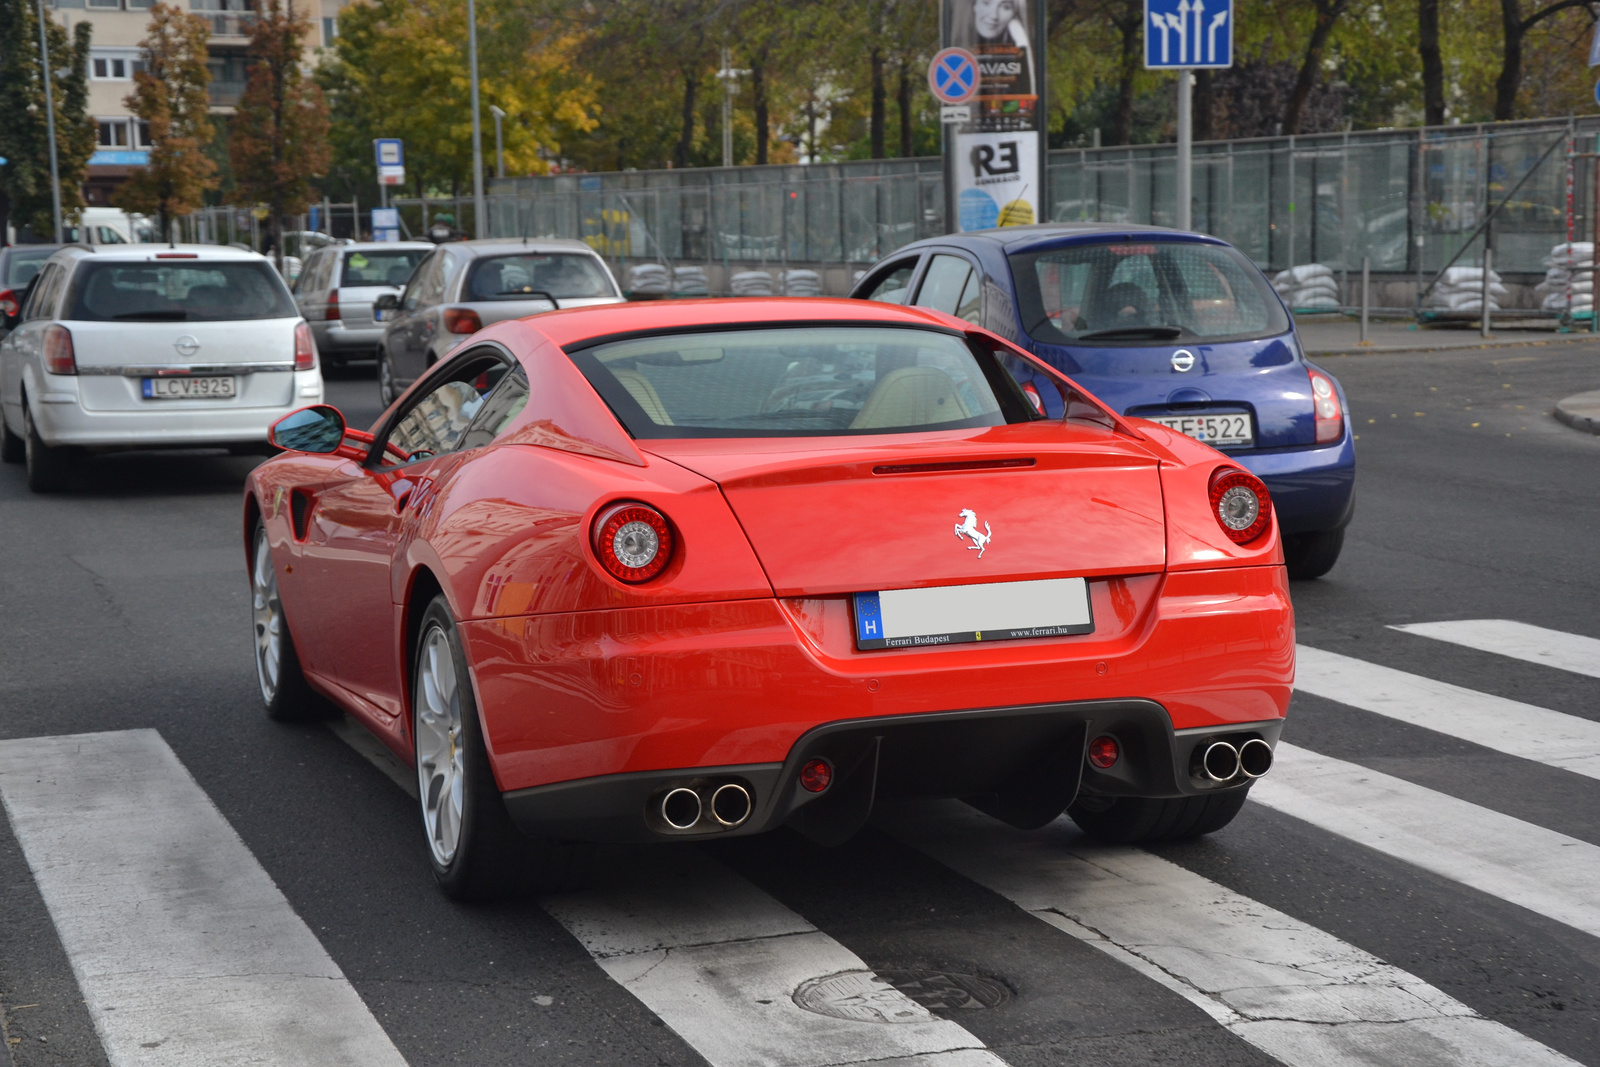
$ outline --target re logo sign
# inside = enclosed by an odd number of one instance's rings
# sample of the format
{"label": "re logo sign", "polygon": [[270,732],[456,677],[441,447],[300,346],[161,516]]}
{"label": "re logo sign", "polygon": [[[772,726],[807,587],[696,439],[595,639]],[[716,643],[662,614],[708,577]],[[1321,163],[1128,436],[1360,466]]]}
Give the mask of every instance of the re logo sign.
{"label": "re logo sign", "polygon": [[1145,65],[1147,69],[1226,68],[1232,66],[1233,29],[1232,0],[1145,0]]}

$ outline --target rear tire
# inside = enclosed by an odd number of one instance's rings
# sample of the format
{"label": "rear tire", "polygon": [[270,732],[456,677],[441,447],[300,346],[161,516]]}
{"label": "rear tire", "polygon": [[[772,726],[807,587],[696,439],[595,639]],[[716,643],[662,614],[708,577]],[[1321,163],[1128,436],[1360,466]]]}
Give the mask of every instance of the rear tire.
{"label": "rear tire", "polygon": [[1295,580],[1320,578],[1331,570],[1340,556],[1344,539],[1344,528],[1334,530],[1286,536],[1282,541],[1289,578]]}
{"label": "rear tire", "polygon": [[24,462],[26,447],[23,438],[13,433],[0,416],[0,461],[9,464],[18,464]]}
{"label": "rear tire", "polygon": [[1109,843],[1134,844],[1187,839],[1218,831],[1227,826],[1243,807],[1248,793],[1248,787],[1205,795],[1175,798],[1154,798],[1081,796],[1066,812],[1089,837]]}
{"label": "rear tire", "polygon": [[24,456],[27,483],[30,490],[36,493],[50,493],[65,488],[68,476],[73,465],[71,453],[65,448],[48,446],[42,441],[34,424],[29,406],[24,398],[23,408],[24,428]]}
{"label": "rear tire", "polygon": [[420,811],[431,864],[440,889],[453,900],[468,901],[495,899],[517,891],[542,892],[571,887],[578,876],[580,863],[587,853],[567,844],[526,839],[513,824],[499,792],[487,754],[466,658],[446,599],[437,595],[423,614],[413,656],[411,700]]}
{"label": "rear tire", "polygon": [[258,518],[252,528],[250,570],[254,622],[253,634],[259,685],[268,718],[280,722],[302,722],[329,717],[333,710],[330,704],[312,689],[304,677],[279,595],[276,572],[263,523]]}
{"label": "rear tire", "polygon": [[376,375],[381,404],[386,411],[398,397],[399,391],[394,381],[393,369],[386,351],[379,347],[376,356]]}

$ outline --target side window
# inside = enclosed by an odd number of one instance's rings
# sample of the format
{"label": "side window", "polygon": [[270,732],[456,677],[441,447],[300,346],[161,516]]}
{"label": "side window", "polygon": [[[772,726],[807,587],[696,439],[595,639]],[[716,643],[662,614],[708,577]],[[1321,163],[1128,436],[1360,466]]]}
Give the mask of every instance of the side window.
{"label": "side window", "polygon": [[315,276],[321,256],[314,254],[303,266],[300,273],[291,286],[291,291],[297,294],[308,293],[315,291]]}
{"label": "side window", "polygon": [[443,252],[435,252],[422,262],[410,280],[405,291],[404,306],[406,310],[415,310],[419,307],[438,302],[442,295],[442,285],[440,281]]}
{"label": "side window", "polygon": [[937,255],[932,258],[915,301],[916,305],[934,308],[976,324],[981,318],[981,291],[977,273],[966,259],[952,255]]}
{"label": "side window", "polygon": [[457,446],[461,450],[479,447],[489,444],[521,413],[529,397],[529,383],[521,366],[517,366],[504,376],[501,382],[485,400],[481,408]]}
{"label": "side window", "polygon": [[913,258],[891,266],[887,272],[875,278],[870,289],[863,294],[863,299],[871,300],[894,304],[905,304],[909,293],[909,286],[917,261]]}
{"label": "side window", "polygon": [[454,283],[461,274],[467,260],[466,255],[458,254],[447,248],[443,252],[438,284],[438,293],[434,300],[439,303],[445,299],[445,294],[452,288]]}
{"label": "side window", "polygon": [[61,280],[64,275],[64,268],[58,264],[49,264],[32,285],[33,292],[22,317],[27,320],[51,317],[59,294]]}
{"label": "side window", "polygon": [[480,349],[449,362],[442,372],[430,378],[428,391],[409,406],[392,426],[378,455],[380,466],[391,466],[423,459],[453,451],[462,446],[463,438],[485,407],[487,400],[511,368],[497,353]]}

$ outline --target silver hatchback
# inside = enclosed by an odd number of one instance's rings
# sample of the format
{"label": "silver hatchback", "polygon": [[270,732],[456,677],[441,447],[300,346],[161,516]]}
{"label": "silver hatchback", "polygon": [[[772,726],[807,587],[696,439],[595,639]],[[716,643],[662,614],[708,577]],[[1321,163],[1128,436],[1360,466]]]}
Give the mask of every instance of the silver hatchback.
{"label": "silver hatchback", "polygon": [[374,358],[383,334],[383,325],[374,319],[373,304],[381,295],[398,293],[415,268],[435,247],[428,242],[347,243],[320,248],[308,255],[292,290],[301,315],[310,323],[321,359],[328,365]]}
{"label": "silver hatchback", "polygon": [[426,369],[486,325],[561,308],[624,302],[616,282],[603,260],[583,242],[564,240],[492,239],[441,244],[415,269],[402,294],[378,297],[375,307],[383,319],[384,331],[377,358],[380,395],[386,409]]}

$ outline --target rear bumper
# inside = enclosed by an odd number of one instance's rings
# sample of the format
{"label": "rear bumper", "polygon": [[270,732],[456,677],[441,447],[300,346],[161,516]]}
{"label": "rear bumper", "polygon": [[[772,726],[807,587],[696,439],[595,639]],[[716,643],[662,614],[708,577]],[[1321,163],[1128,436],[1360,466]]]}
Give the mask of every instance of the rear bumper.
{"label": "rear bumper", "polygon": [[[858,653],[846,598],[766,599],[476,620],[461,623],[499,788],[509,794],[577,796],[585,780],[733,768],[774,775],[794,758],[802,738],[860,723],[908,723],[920,717],[952,715],[978,723],[974,752],[1008,747],[1007,730],[1044,707],[1072,722],[1098,721],[1107,702],[1136,702],[1160,715],[1162,735],[1217,728],[1226,731],[1283,718],[1293,685],[1295,627],[1282,565],[1142,575],[1090,582],[1096,632],[1080,636]],[[1165,779],[1141,778],[1136,787],[1161,792],[1177,788]]]}
{"label": "rear bumper", "polygon": [[352,328],[336,320],[332,322],[311,322],[319,353],[325,356],[336,355],[361,358],[373,358],[384,333],[384,326],[380,324]]}
{"label": "rear bumper", "polygon": [[30,392],[29,401],[38,433],[45,444],[53,446],[94,446],[136,448],[189,447],[218,444],[265,443],[268,428],[288,412],[323,401],[323,384],[319,371],[294,372],[293,400],[286,406],[241,408],[223,406],[185,407],[186,401],[160,401],[135,411],[86,411],[78,400],[75,381],[71,377],[47,376],[46,388]]}
{"label": "rear bumper", "polygon": [[1290,535],[1337,529],[1348,525],[1354,510],[1355,458],[1352,435],[1347,428],[1343,441],[1325,447],[1258,453],[1241,453],[1229,457],[1260,477],[1270,491],[1281,532]]}
{"label": "rear bumper", "polygon": [[[963,797],[1005,821],[1037,826],[1059,814],[1080,790],[1102,796],[1179,797],[1247,786],[1247,777],[1217,784],[1198,772],[1200,753],[1211,741],[1261,738],[1276,747],[1283,719],[1175,731],[1164,708],[1145,700],[1116,700],[881,717],[831,723],[808,731],[794,744],[783,762],[618,774],[510,792],[502,796],[515,823],[531,836],[585,841],[636,842],[763,833],[788,823],[827,843],[844,839],[864,824],[876,800],[903,797]],[[676,788],[688,788],[701,797],[702,817],[687,829],[671,826],[661,816],[662,797]],[[753,798],[749,815],[732,826],[711,814],[711,794],[724,783],[742,786]],[[1104,772],[1084,761],[1086,740],[1104,735],[1116,737],[1123,755]],[[815,758],[826,759],[836,776],[823,792],[809,792],[800,783],[800,768]]]}

